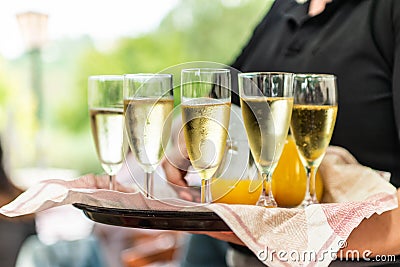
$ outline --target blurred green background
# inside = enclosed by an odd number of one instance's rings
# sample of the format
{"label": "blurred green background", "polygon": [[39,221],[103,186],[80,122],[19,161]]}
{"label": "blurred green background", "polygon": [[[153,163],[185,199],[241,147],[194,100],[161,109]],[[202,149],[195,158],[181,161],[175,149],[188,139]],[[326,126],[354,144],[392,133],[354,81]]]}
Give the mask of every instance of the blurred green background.
{"label": "blurred green background", "polygon": [[[6,156],[5,164],[11,171],[20,168],[32,167],[38,164],[35,155],[36,132],[40,130],[43,147],[41,163],[48,167],[75,169],[81,173],[102,172],[95,151],[91,135],[87,107],[87,76],[97,74],[116,74],[146,72],[157,72],[173,65],[191,61],[212,61],[229,65],[240,52],[256,25],[267,11],[273,1],[251,0],[181,0],[163,19],[156,29],[138,36],[118,38],[117,42],[108,49],[99,49],[96,43],[89,35],[76,38],[68,38],[53,40],[42,50],[43,66],[44,113],[43,122],[40,129],[35,113],[38,107],[30,83],[30,62],[27,54],[11,60],[0,57],[0,133]],[[128,17],[125,23],[129,23]]]}

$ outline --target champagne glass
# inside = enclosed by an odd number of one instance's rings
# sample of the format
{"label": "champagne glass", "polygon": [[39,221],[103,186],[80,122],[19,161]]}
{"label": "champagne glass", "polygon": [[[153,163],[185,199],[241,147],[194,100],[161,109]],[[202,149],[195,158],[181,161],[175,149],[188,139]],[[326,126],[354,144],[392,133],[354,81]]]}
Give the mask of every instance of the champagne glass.
{"label": "champagne glass", "polygon": [[301,161],[305,168],[307,176],[307,180],[305,198],[299,207],[305,207],[312,204],[318,203],[315,187],[315,178],[317,170],[324,156],[332,135],[336,119],[337,111],[337,99],[336,76],[327,74],[296,74],[293,81],[294,95],[294,102],[293,113],[290,127]]}
{"label": "champagne glass", "polygon": [[172,118],[171,114],[174,108],[173,91],[173,82],[171,74],[126,74],[124,77],[124,102],[125,124],[128,142],[133,153],[139,164],[146,174],[144,188],[146,197],[153,198],[154,194],[153,190],[154,186],[154,172],[164,155],[164,152],[169,140],[170,135]]}
{"label": "champagne glass", "polygon": [[292,78],[293,74],[287,73],[260,72],[258,73],[242,73],[238,75],[240,100],[244,123],[248,139],[251,152],[264,181],[262,191],[256,205],[266,207],[278,207],[272,192],[272,175],[276,167],[282,152],[287,137],[292,111],[293,103]]}
{"label": "champagne glass", "polygon": [[115,176],[122,166],[124,156],[123,137],[123,76],[119,75],[100,75],[96,76],[90,76],[88,80],[88,101],[91,125],[92,132],[97,154],[104,170],[109,175],[110,181],[109,190],[115,190]]}
{"label": "champagne glass", "polygon": [[199,174],[202,180],[201,193],[201,203],[210,203],[212,200],[210,186],[211,179],[216,171],[223,157],[227,139],[230,116],[231,96],[231,78],[229,69],[199,68],[183,69],[181,73],[181,101],[183,128],[185,141],[190,161],[192,165]]}
{"label": "champagne glass", "polygon": [[259,173],[255,164],[249,148],[246,132],[244,127],[242,114],[239,106],[232,105],[231,110],[229,128],[229,138],[226,145],[224,156],[217,170],[212,179],[211,188],[212,200],[217,203],[242,204],[255,205],[261,193],[261,181]]}

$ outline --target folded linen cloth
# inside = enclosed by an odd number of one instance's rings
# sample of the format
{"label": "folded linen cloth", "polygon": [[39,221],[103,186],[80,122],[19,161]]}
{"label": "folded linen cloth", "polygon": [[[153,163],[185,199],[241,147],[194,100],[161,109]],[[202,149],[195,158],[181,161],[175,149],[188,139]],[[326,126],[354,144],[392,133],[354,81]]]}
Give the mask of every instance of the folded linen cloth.
{"label": "folded linen cloth", "polygon": [[218,214],[238,237],[258,256],[261,261],[269,266],[327,266],[332,260],[337,251],[341,248],[353,229],[365,218],[369,218],[375,213],[379,214],[397,207],[396,188],[383,179],[381,173],[359,164],[349,152],[342,148],[336,147],[329,147],[320,168],[325,190],[323,200],[329,203],[312,205],[304,209],[290,209],[282,208],[268,209],[256,206],[219,204],[202,205],[177,199],[165,199],[159,200],[147,199],[139,192],[135,192],[121,186],[117,188],[120,192],[107,190],[107,177],[101,176],[88,175],[72,181],[52,180],[44,181],[30,188],[10,203],[0,208],[0,213],[10,217],[39,212],[57,206],[76,203],[105,207],[133,209],[204,211],[211,210]]}
{"label": "folded linen cloth", "polygon": [[221,217],[233,231],[259,258],[265,264],[269,266],[327,266],[334,259],[338,250],[346,246],[346,240],[354,228],[358,226],[364,218],[369,218],[375,213],[379,214],[397,207],[396,189],[387,180],[388,173],[379,172],[359,164],[355,158],[345,149],[338,147],[329,147],[320,167],[320,171],[324,186],[324,194],[323,201],[328,203],[309,206],[305,209],[286,209],[282,208],[270,209],[265,209],[255,206],[249,206],[218,204],[208,206]]}

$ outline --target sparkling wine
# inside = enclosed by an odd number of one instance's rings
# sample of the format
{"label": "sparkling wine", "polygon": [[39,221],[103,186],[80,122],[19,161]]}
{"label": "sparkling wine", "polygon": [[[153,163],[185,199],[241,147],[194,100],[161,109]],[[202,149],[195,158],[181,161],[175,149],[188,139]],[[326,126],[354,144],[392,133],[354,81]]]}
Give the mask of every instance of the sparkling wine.
{"label": "sparkling wine", "polygon": [[312,165],[316,165],[318,166],[324,155],[327,147],[329,144],[335,124],[337,112],[337,106],[333,105],[304,105],[296,104],[293,109],[293,113],[291,123],[291,131],[296,141],[296,145],[300,153],[300,157],[305,165],[306,161]]}
{"label": "sparkling wine", "polygon": [[292,112],[293,102],[293,98],[287,97],[247,97],[241,99],[242,113],[251,151],[258,168],[263,172],[272,172],[276,166],[283,149],[288,132]]}
{"label": "sparkling wine", "polygon": [[211,178],[217,169],[223,157],[227,139],[230,115],[230,103],[207,98],[200,98],[191,100],[181,105],[182,112],[184,136],[190,160],[194,168],[198,171],[201,178],[205,180]]}
{"label": "sparkling wine", "polygon": [[121,167],[123,160],[123,125],[124,121],[123,116],[123,108],[90,108],[91,127],[97,153],[104,169],[109,175],[114,175]]}
{"label": "sparkling wine", "polygon": [[170,137],[172,114],[174,103],[172,98],[144,98],[134,98],[124,100],[125,119],[128,141],[139,163],[147,173],[154,171],[162,158]]}

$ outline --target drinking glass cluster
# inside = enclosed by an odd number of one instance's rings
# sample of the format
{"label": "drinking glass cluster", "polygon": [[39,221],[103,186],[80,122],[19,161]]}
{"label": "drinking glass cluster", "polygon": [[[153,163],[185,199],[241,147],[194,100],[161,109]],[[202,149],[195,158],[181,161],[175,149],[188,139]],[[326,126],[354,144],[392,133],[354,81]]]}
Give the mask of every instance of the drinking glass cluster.
{"label": "drinking glass cluster", "polygon": [[[337,99],[336,76],[328,74],[297,74],[281,72],[238,73],[239,93],[243,122],[253,160],[263,180],[261,193],[256,205],[267,207],[277,207],[272,191],[272,176],[281,155],[290,128],[301,160],[307,175],[307,183],[305,197],[300,207],[304,207],[318,202],[315,193],[315,174],[329,144],[333,132],[337,111]],[[169,74],[127,74],[89,76],[88,89],[89,109],[93,136],[97,153],[104,170],[110,177],[110,189],[115,189],[114,176],[122,166],[127,142],[137,161],[146,174],[144,188],[145,196],[154,197],[153,186],[154,172],[164,155],[171,133],[174,105],[173,90],[173,76]],[[222,68],[192,68],[182,70],[180,83],[182,128],[190,162],[201,178],[201,203],[208,203],[212,201],[210,185],[212,181],[218,178],[216,172],[224,158],[225,148],[233,145],[228,132],[231,110],[231,70]]]}

